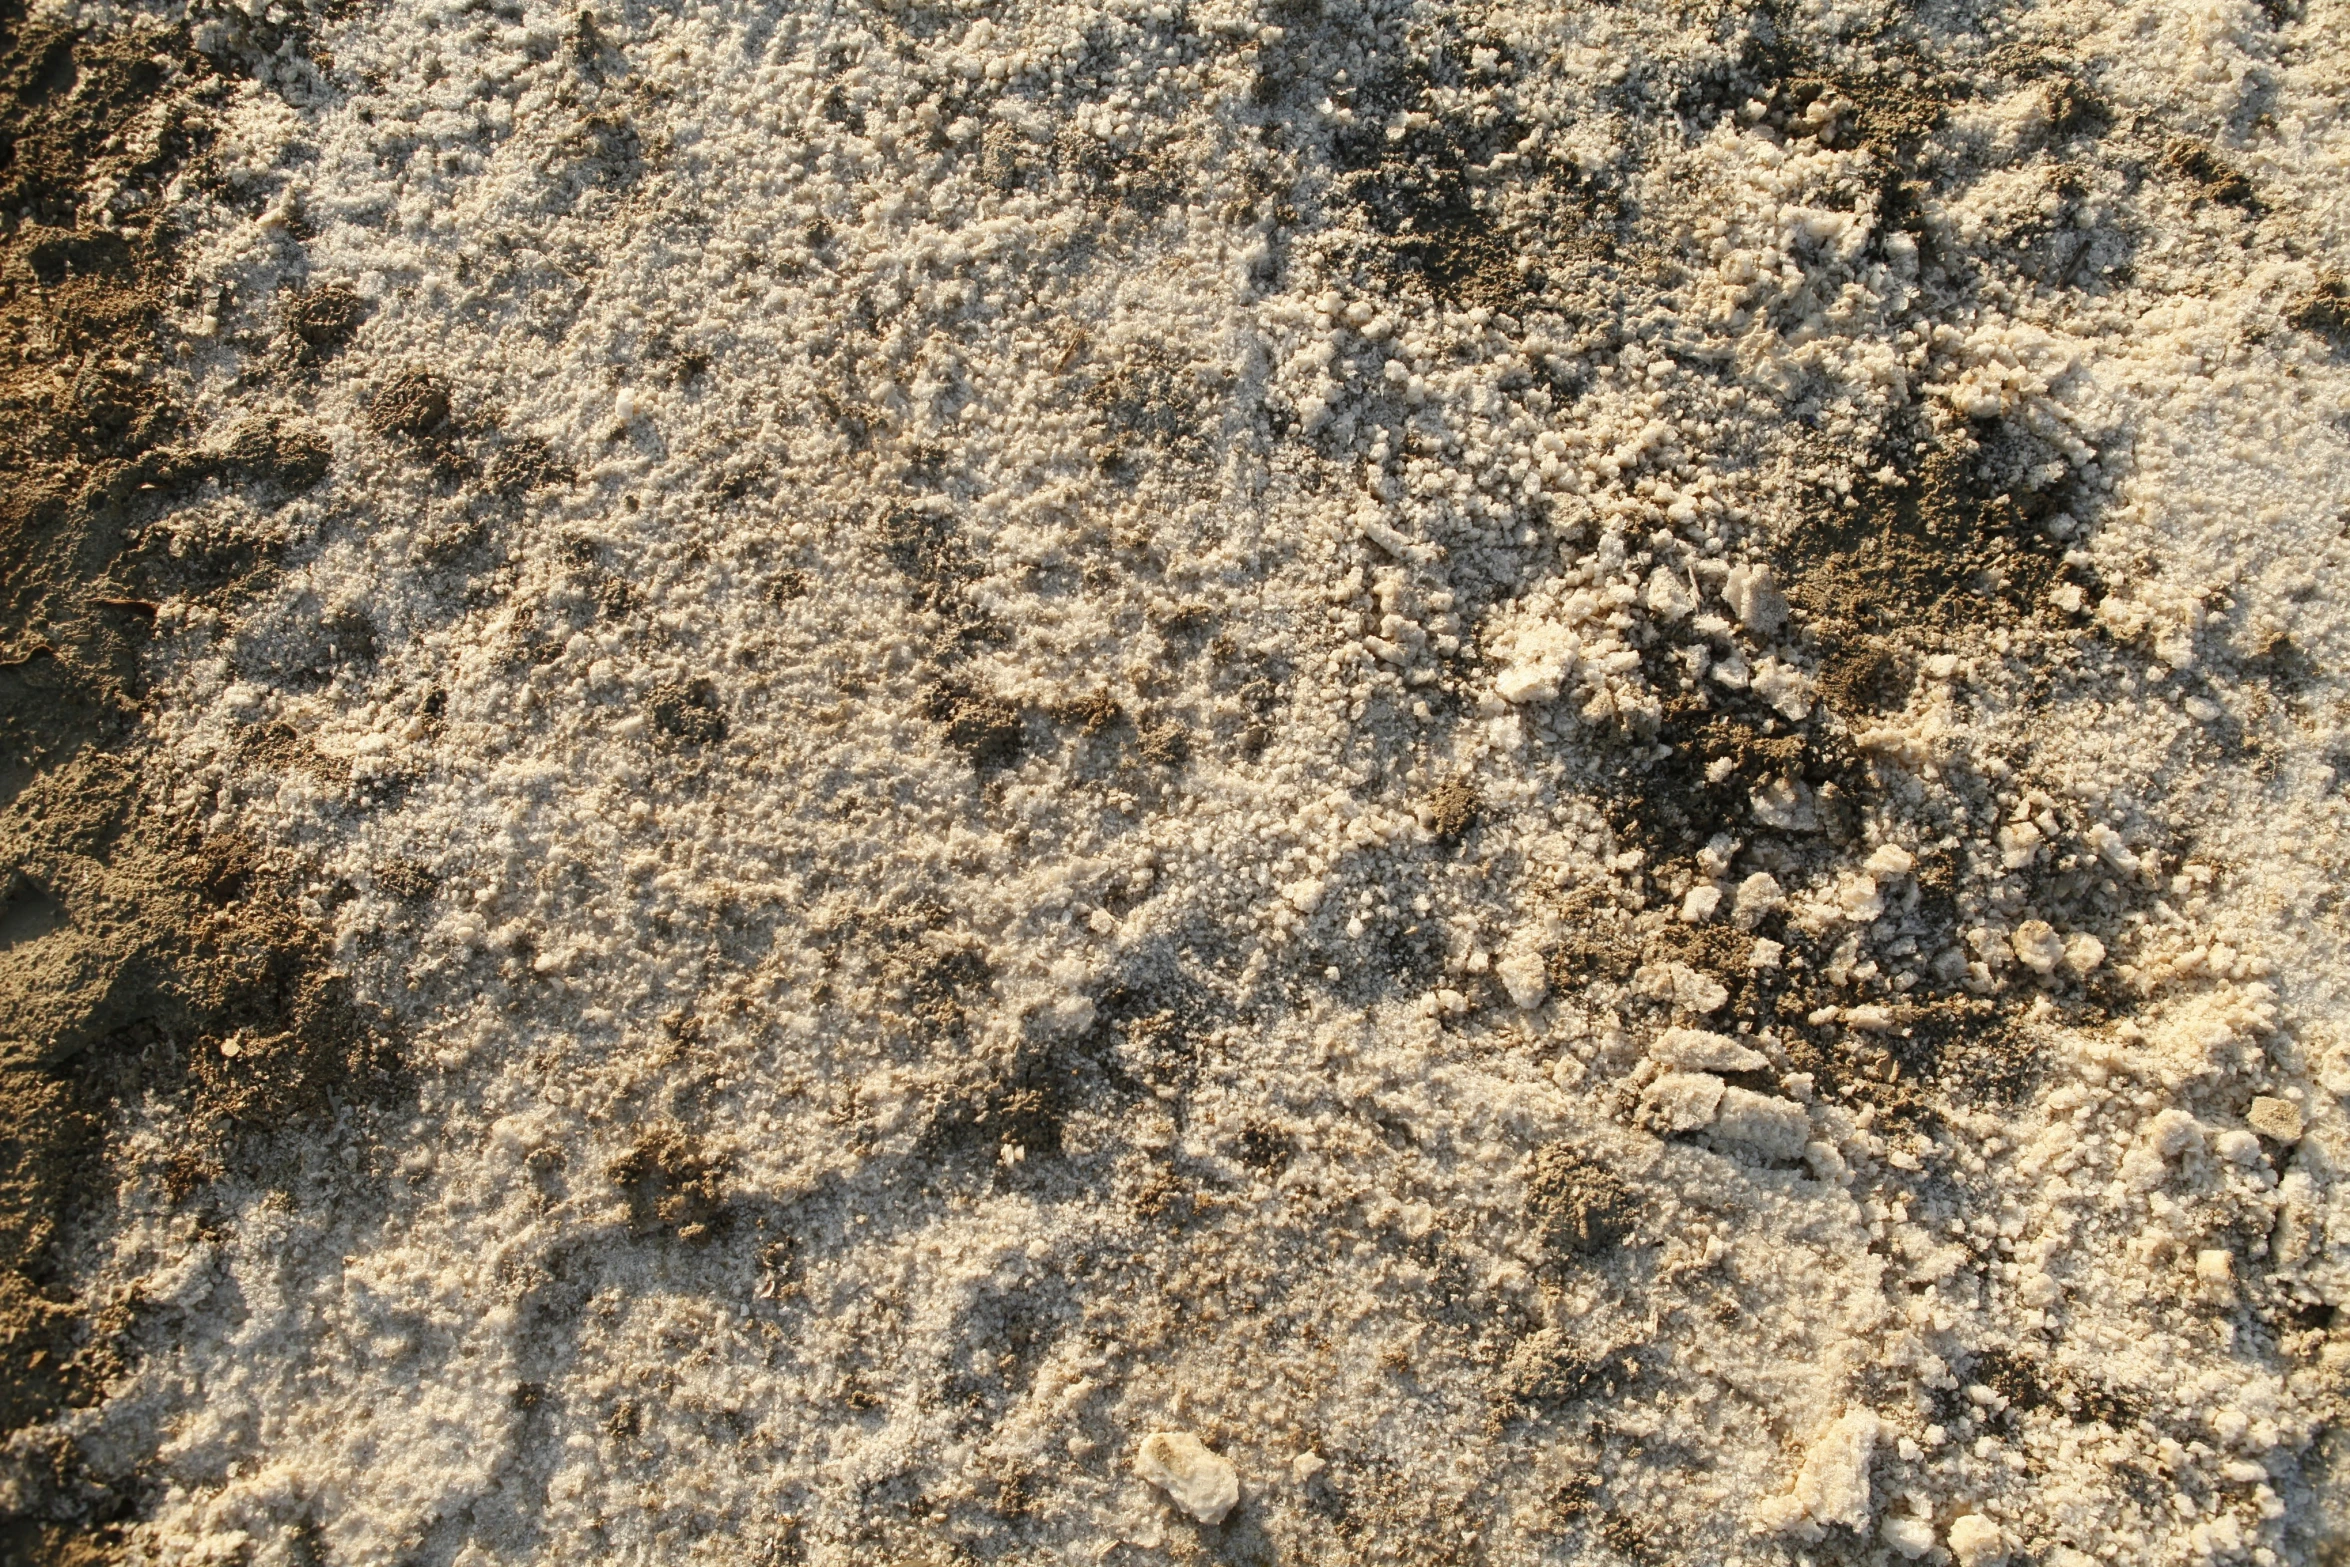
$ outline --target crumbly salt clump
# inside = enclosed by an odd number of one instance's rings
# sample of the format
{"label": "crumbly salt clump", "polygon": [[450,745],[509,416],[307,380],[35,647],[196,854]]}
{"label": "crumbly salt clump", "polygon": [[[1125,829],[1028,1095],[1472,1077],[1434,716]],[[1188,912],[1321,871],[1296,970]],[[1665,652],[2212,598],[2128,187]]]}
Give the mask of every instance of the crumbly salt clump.
{"label": "crumbly salt clump", "polygon": [[1235,1467],[1189,1432],[1152,1432],[1141,1441],[1135,1461],[1135,1473],[1165,1492],[1173,1503],[1201,1524],[1218,1525],[1239,1500],[1240,1488]]}

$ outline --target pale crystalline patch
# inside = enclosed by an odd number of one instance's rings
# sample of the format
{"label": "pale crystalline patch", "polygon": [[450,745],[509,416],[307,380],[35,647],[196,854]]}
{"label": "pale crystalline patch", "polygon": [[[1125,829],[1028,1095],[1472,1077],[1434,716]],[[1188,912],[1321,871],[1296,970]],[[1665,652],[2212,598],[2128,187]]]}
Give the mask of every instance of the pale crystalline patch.
{"label": "pale crystalline patch", "polygon": [[1788,1100],[1729,1086],[1722,1095],[1712,1130],[1716,1140],[1737,1145],[1767,1158],[1792,1159],[1802,1156],[1810,1135],[1810,1121],[1802,1107]]}
{"label": "pale crystalline patch", "polygon": [[1509,703],[1518,704],[1553,700],[1558,696],[1563,682],[1574,672],[1580,657],[1581,642],[1576,633],[1553,622],[1539,621],[1519,627],[1495,648],[1504,664],[1495,681],[1496,694]]}
{"label": "pale crystalline patch", "polygon": [[2031,864],[2043,841],[2043,835],[2037,826],[2029,821],[2005,825],[1997,832],[2003,867],[2010,869],[2019,869]]}
{"label": "pale crystalline patch", "polygon": [[1951,1524],[1947,1538],[1949,1549],[1961,1567],[1995,1567],[2006,1558],[2004,1538],[1998,1525],[1980,1514],[1970,1513],[1961,1516]]}
{"label": "pale crystalline patch", "polygon": [[1677,1132],[1698,1130],[1712,1123],[1726,1087],[1720,1078],[1701,1072],[1668,1072],[1649,1084],[1642,1097],[1643,1106],[1668,1130]]}
{"label": "pale crystalline patch", "polygon": [[2140,867],[2140,860],[2117,831],[2109,825],[2101,823],[2092,827],[2087,835],[2089,842],[2108,865],[2126,875],[2135,874]]}
{"label": "pale crystalline patch", "polygon": [[1731,568],[1722,587],[1723,598],[1744,627],[1756,636],[1767,636],[1776,631],[1785,620],[1788,605],[1767,565],[1742,565]]}
{"label": "pale crystalline patch", "polygon": [[2020,923],[2010,935],[2010,946],[2016,958],[2028,968],[2042,975],[2051,974],[2065,957],[2064,944],[2052,927],[2044,920],[2032,919]]}
{"label": "pale crystalline patch", "polygon": [[1880,1536],[1884,1542],[1905,1559],[1915,1560],[1934,1550],[1935,1534],[1931,1523],[1921,1517],[1887,1517],[1880,1529]]}
{"label": "pale crystalline patch", "polygon": [[1646,585],[1645,601],[1652,614],[1667,622],[1679,621],[1696,607],[1696,600],[1685,581],[1668,567],[1659,565],[1652,573]]}
{"label": "pale crystalline patch", "polygon": [[1877,1416],[1868,1410],[1850,1411],[1833,1423],[1812,1444],[1798,1474],[1791,1494],[1809,1519],[1821,1525],[1838,1525],[1865,1533],[1869,1528],[1872,1504],[1868,1471],[1882,1427]]}
{"label": "pale crystalline patch", "polygon": [[1538,1008],[1547,996],[1547,980],[1546,967],[1540,953],[1519,948],[1505,954],[1495,962],[1495,972],[1517,1007],[1530,1011]]}
{"label": "pale crystalline patch", "polygon": [[1678,962],[1644,965],[1634,973],[1633,986],[1636,992],[1651,999],[1669,1001],[1682,1010],[1699,1014],[1712,1013],[1728,1000],[1727,989],[1711,977]]}
{"label": "pale crystalline patch", "polygon": [[1153,1432],[1142,1439],[1133,1468],[1139,1477],[1163,1490],[1177,1506],[1203,1525],[1219,1524],[1239,1499],[1239,1480],[1233,1464],[1188,1432]]}
{"label": "pale crystalline patch", "polygon": [[1863,868],[1880,876],[1895,877],[1907,875],[1914,869],[1915,859],[1908,851],[1897,845],[1885,844],[1874,850],[1865,863]]}
{"label": "pale crystalline patch", "polygon": [[2298,1141],[2304,1133],[2304,1119],[2300,1107],[2288,1100],[2267,1096],[2258,1096],[2253,1099],[2245,1114],[2246,1124],[2254,1131],[2277,1142],[2290,1143]]}
{"label": "pale crystalline patch", "polygon": [[1801,721],[1811,712],[1811,684],[1800,671],[1767,656],[1756,668],[1751,681],[1752,690],[1782,716],[1792,721]]}
{"label": "pale crystalline patch", "polygon": [[1750,798],[1756,820],[1764,826],[1784,831],[1804,832],[1817,831],[1820,825],[1809,788],[1796,781],[1782,777],[1771,780],[1753,791]]}
{"label": "pale crystalline patch", "polygon": [[2203,1127],[2194,1115],[2182,1109],[2172,1107],[2160,1111],[2147,1126],[2146,1141],[2162,1158],[2176,1158],[2203,1144],[2204,1136]]}
{"label": "pale crystalline patch", "polygon": [[1733,921],[1741,929],[1750,930],[1770,913],[1783,906],[1786,900],[1782,885],[1769,872],[1756,872],[1743,880],[1736,890],[1733,902]]}
{"label": "pale crystalline patch", "polygon": [[1673,1028],[1665,1030],[1651,1044],[1649,1055],[1667,1070],[1723,1073],[1764,1070],[1770,1065],[1767,1057],[1726,1035],[1701,1029]]}

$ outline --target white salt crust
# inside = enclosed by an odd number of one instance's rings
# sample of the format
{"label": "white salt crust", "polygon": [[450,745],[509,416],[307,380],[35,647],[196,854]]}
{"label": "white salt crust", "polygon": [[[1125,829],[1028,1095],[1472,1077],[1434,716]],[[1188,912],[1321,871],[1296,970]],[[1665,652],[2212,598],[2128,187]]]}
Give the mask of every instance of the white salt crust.
{"label": "white salt crust", "polygon": [[[165,1200],[166,1107],[127,1110],[121,1205],[85,1279],[148,1302],[133,1366],[101,1402],[15,1440],[17,1485],[59,1434],[154,1481],[135,1546],[167,1562],[1233,1560],[2154,1562],[2309,1560],[2335,1518],[2322,1460],[2350,1346],[2319,1324],[2350,1297],[2340,883],[2350,362],[2288,315],[2346,255],[2345,12],[2233,4],[2036,6],[1924,33],[1971,90],[1927,136],[1920,246],[1876,206],[1890,157],[1854,109],[1682,117],[1673,91],[1774,38],[1744,13],[1608,7],[1395,13],[1377,49],[1456,32],[1458,124],[1506,106],[1524,137],[1474,173],[1523,234],[1558,235],[1506,158],[1586,171],[1628,217],[1622,258],[1542,241],[1561,308],[1518,316],[1365,281],[1369,220],[1338,191],[1332,139],[1399,109],[1279,87],[1365,66],[1368,23],[1336,8],[643,6],[615,12],[393,3],[316,29],[331,71],[289,53],[220,110],[223,201],[188,190],[179,390],[211,432],[264,412],[316,423],[336,452],[330,479],[286,505],[212,493],[171,524],[283,539],[288,569],[254,604],[162,610],[151,809],[269,845],[412,1064],[405,1102],[286,1137],[296,1175]],[[1943,435],[1994,420],[2040,444],[2072,567],[2044,612],[1937,633],[1900,707],[1835,723],[1880,787],[1848,841],[1801,778],[1757,783],[1747,822],[1665,882],[1610,820],[1609,772],[1675,698],[1644,646],[1792,728],[1826,701],[1794,535],[1917,400]],[[1923,1120],[1879,1119],[1795,1070],[1781,1038],[1736,1030],[1725,979],[1786,973],[1778,917],[1826,952],[1836,999],[1804,1024],[1855,1054],[1898,1036],[1907,981],[1997,997],[2038,1067],[2012,1103],[1954,1094]],[[1561,1141],[1625,1183],[1631,1233],[1564,1262],[1527,1221],[1527,1156]],[[292,283],[351,287],[370,315],[318,375],[245,378]],[[1555,964],[1599,911],[1735,937],[1733,971],[1655,959],[1618,978]],[[1210,1528],[1136,1472],[1151,1432],[1207,1443],[1242,1500]],[[453,470],[366,417],[391,374],[423,368],[454,388]],[[1782,39],[1824,70],[1879,72],[1874,6],[1803,4]],[[711,1207],[648,1212],[610,1172],[650,1138],[717,1172]],[[1036,1060],[1126,1085],[1024,1120],[1004,1074]],[[574,476],[507,499],[464,468],[528,438]],[[2115,889],[2099,930],[2059,928],[2027,889],[2073,871]],[[942,690],[1019,710],[1016,756],[959,746]],[[2208,198],[2161,159],[2191,137],[2249,178],[2258,211]],[[2105,132],[2052,132],[2052,80],[2093,88]],[[1960,925],[1920,938],[1921,887],[1955,867]],[[315,760],[266,768],[238,736],[287,723]],[[1449,779],[1474,780],[1476,825],[1455,841],[1429,802]],[[2061,284],[2022,270],[2067,228],[2088,237]],[[2129,1002],[2104,1018],[2071,1005],[2102,974]],[[1096,733],[1070,715],[1106,691],[1125,714]]]}

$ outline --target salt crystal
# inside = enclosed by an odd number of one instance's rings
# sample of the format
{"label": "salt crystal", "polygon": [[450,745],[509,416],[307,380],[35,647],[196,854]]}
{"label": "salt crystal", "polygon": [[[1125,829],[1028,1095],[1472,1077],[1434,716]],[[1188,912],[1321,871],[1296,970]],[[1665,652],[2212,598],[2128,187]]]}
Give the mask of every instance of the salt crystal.
{"label": "salt crystal", "polygon": [[1201,1524],[1218,1525],[1239,1499],[1239,1483],[1235,1467],[1189,1432],[1153,1432],[1142,1439],[1134,1466],[1137,1476],[1162,1489],[1177,1506]]}
{"label": "salt crystal", "polygon": [[1712,1031],[1688,1028],[1671,1028],[1662,1032],[1652,1043],[1648,1054],[1662,1066],[1676,1071],[1743,1072],[1765,1070],[1769,1065],[1768,1058],[1729,1036]]}
{"label": "salt crystal", "polygon": [[1970,1513],[1961,1516],[1951,1524],[1947,1537],[1949,1549],[1961,1567],[1994,1567],[2005,1559],[2006,1554],[2002,1532],[1996,1524],[1980,1514]]}

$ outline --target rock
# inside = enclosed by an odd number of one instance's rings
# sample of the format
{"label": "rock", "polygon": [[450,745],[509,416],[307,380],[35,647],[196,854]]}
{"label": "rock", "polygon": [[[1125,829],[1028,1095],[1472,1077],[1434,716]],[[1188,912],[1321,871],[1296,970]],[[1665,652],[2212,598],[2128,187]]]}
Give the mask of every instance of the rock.
{"label": "rock", "polygon": [[1947,1537],[1949,1549],[1961,1567],[1994,1567],[2005,1560],[2004,1540],[1998,1525],[1982,1515],[1970,1513],[1960,1517],[1951,1524]]}
{"label": "rock", "polygon": [[1134,1465],[1136,1475],[1166,1492],[1172,1502],[1197,1521],[1211,1526],[1220,1523],[1239,1499],[1239,1484],[1235,1467],[1189,1432],[1153,1432],[1142,1439]]}

